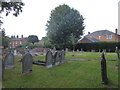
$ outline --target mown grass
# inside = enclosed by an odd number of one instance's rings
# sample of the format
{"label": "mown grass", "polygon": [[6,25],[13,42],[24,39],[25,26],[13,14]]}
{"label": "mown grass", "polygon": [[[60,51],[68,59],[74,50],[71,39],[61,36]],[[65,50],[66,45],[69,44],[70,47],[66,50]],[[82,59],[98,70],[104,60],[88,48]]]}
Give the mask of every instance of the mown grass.
{"label": "mown grass", "polygon": [[[85,52],[81,54],[82,53],[75,52],[73,57],[71,52],[69,53],[67,53],[65,58],[68,59],[74,58],[75,59],[89,59],[89,61],[66,61],[65,64],[61,64],[63,65],[52,67],[54,68],[46,69],[45,67],[36,65],[33,65],[33,72],[29,74],[25,75],[21,75],[21,73],[22,67],[20,62],[19,61],[21,57],[16,56],[15,58],[15,62],[16,68],[9,70],[5,70],[4,75],[3,88],[117,88],[118,86],[118,70],[116,67],[117,64],[118,66],[118,61],[117,57],[115,53],[107,53],[106,57],[107,61],[107,68],[109,83],[109,85],[105,85],[101,84],[101,67],[100,63],[101,55],[100,53],[95,53]],[[39,57],[35,57],[34,60],[45,60],[45,56],[37,56]],[[81,55],[78,55],[79,54]]]}

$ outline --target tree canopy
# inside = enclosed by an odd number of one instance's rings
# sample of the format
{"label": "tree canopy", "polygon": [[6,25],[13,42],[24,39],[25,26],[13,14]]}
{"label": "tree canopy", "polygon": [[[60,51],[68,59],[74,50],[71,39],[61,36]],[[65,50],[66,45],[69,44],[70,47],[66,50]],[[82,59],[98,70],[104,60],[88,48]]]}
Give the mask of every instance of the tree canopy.
{"label": "tree canopy", "polygon": [[[6,12],[4,13],[6,13],[6,16],[8,16],[10,12],[13,12],[13,15],[17,17],[20,13],[20,11],[21,13],[24,5],[24,3],[22,2],[11,2],[11,0],[8,2],[4,1],[6,0],[1,0],[0,2],[0,6],[1,10],[0,8],[0,14]],[[2,19],[2,16],[0,15],[0,23],[2,24],[3,23],[1,19]]]}
{"label": "tree canopy", "polygon": [[34,43],[39,41],[37,36],[35,35],[29,35],[28,38],[28,42],[32,43],[34,46]]}
{"label": "tree canopy", "polygon": [[71,42],[70,37],[72,32],[73,34],[76,37],[74,38],[79,38],[81,34],[82,35],[83,35],[83,31],[85,26],[84,23],[84,19],[82,15],[80,15],[80,13],[75,9],[71,8],[67,5],[63,4],[64,5],[60,5],[53,10],[51,11],[51,15],[49,21],[48,21],[46,26],[47,26],[46,32],[47,30],[47,36],[50,41],[54,46],[60,48],[58,47],[66,48],[64,47],[72,43]]}

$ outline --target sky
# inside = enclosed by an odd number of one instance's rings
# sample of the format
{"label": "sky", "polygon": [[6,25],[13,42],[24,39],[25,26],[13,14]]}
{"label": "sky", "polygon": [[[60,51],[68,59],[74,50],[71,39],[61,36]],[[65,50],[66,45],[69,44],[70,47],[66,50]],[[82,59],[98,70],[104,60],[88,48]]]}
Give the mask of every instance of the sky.
{"label": "sky", "polygon": [[37,35],[39,39],[39,41],[42,37],[46,36],[46,30],[45,32],[47,22],[49,19],[51,11],[60,5],[66,4],[70,6],[70,7],[75,9],[78,10],[81,15],[85,18],[84,23],[86,26],[84,30],[85,32],[84,36],[85,35],[89,32],[93,32],[99,30],[105,30],[105,29],[109,30],[113,32],[115,32],[115,29],[118,28],[118,3],[120,0],[22,0],[25,4],[24,8],[23,6],[23,11],[18,17],[14,17],[11,13],[8,17],[4,16],[4,20],[3,18],[4,23],[2,26],[2,28],[5,28],[6,35],[10,36],[13,35],[17,36],[17,35],[21,36],[22,34],[24,37],[28,37],[30,35]]}

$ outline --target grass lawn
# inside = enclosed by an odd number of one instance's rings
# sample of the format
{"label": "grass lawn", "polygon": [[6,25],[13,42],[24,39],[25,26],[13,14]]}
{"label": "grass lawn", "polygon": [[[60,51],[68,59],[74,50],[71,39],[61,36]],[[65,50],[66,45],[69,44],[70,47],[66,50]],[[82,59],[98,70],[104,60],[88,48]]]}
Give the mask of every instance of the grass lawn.
{"label": "grass lawn", "polygon": [[[116,67],[117,64],[118,66],[118,62],[117,55],[114,53],[108,53],[106,54],[107,64],[107,72],[109,81],[109,85],[106,86],[101,84],[101,63],[100,65],[101,54],[99,53],[95,53],[85,52],[81,54],[82,53],[75,52],[75,56],[72,56],[72,53],[70,52],[68,53],[67,53],[65,58],[68,59],[87,59],[90,61],[77,61],[67,60],[64,65],[63,63],[62,65],[53,67],[54,68],[46,69],[45,67],[36,65],[33,65],[33,72],[29,74],[25,75],[21,75],[22,67],[21,63],[19,61],[21,57],[20,56],[16,56],[15,58],[15,62],[16,68],[10,70],[6,70],[4,71],[4,75],[3,88],[117,88],[118,86],[118,70]],[[45,60],[45,56],[37,56],[39,57],[35,57],[34,60]]]}

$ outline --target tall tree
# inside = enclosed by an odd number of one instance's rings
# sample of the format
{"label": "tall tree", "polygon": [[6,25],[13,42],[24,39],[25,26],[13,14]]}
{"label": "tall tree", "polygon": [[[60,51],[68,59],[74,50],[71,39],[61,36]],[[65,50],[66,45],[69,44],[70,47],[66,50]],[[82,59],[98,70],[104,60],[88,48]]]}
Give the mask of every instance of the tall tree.
{"label": "tall tree", "polygon": [[35,35],[29,35],[28,38],[28,42],[32,43],[34,46],[34,43],[39,41],[37,36]]}
{"label": "tall tree", "polygon": [[[15,3],[15,0],[13,0],[13,3],[12,0],[7,0],[9,1],[3,0],[0,1],[0,6],[1,10],[0,8],[0,14],[3,13],[5,12],[7,17],[11,11],[15,17],[16,16],[17,17],[20,13],[20,11],[21,13],[24,5],[24,4],[25,3],[21,2],[16,1]],[[3,23],[1,19],[2,19],[2,16],[0,15],[0,23],[2,24]]]}
{"label": "tall tree", "polygon": [[66,48],[64,47],[70,44],[72,44],[69,39],[70,39],[71,34],[72,32],[76,39],[77,37],[77,40],[80,36],[81,35],[83,34],[84,26],[85,28],[84,23],[84,19],[82,15],[80,15],[80,13],[76,10],[72,8],[71,9],[68,5],[62,4],[64,5],[60,5],[53,10],[51,11],[51,15],[49,21],[48,21],[46,26],[47,26],[46,32],[47,30],[47,36],[52,44],[56,47],[61,48],[61,47],[64,48]]}

